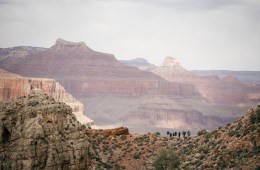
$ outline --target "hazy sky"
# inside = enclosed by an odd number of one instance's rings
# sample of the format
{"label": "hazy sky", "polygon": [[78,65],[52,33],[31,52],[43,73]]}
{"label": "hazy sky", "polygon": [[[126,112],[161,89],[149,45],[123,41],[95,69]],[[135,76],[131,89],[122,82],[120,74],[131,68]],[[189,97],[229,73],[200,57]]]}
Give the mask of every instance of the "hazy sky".
{"label": "hazy sky", "polygon": [[8,47],[22,45],[48,47],[52,46],[58,37],[71,41],[84,41],[91,48],[98,51],[114,54],[117,59],[130,59],[139,57],[148,59],[153,64],[159,65],[166,56],[172,56],[176,58],[188,69],[216,69],[249,70],[260,70],[260,0],[0,0],[0,47]]}

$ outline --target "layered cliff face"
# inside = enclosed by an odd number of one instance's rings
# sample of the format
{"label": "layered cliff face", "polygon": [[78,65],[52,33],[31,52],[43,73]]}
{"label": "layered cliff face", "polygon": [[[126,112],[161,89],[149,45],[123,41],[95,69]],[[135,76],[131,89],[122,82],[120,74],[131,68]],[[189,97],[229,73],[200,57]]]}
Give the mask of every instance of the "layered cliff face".
{"label": "layered cliff face", "polygon": [[13,101],[5,103],[0,103],[0,151],[0,159],[1,169],[94,169],[95,165],[95,158],[94,151],[89,142],[90,140],[85,131],[86,127],[77,121],[75,115],[72,114],[72,110],[67,104],[55,102],[55,100],[46,95],[32,94],[25,96]]}
{"label": "layered cliff face", "polygon": [[195,90],[191,85],[188,89],[193,88],[193,91],[183,92],[187,86],[183,86],[179,83],[170,83],[159,77],[149,72],[142,71],[136,68],[130,67],[120,63],[113,55],[97,52],[89,48],[82,42],[77,43],[69,42],[58,38],[54,46],[40,53],[33,55],[29,55],[21,59],[13,57],[1,61],[0,66],[9,71],[15,73],[19,73],[20,75],[34,77],[43,77],[52,78],[56,80],[69,91],[68,92],[77,97],[84,97],[105,94],[112,94],[124,96],[138,96],[151,94],[162,95],[172,95],[193,96],[197,94]]}
{"label": "layered cliff face", "polygon": [[192,70],[192,73],[201,76],[207,76],[218,75],[219,77],[232,76],[236,77],[242,82],[246,84],[260,84],[260,71],[236,71],[218,70]]}
{"label": "layered cliff face", "polygon": [[192,73],[186,70],[179,64],[177,60],[171,57],[166,57],[164,61],[161,66],[152,71],[154,73],[170,81],[175,82],[182,83],[186,83],[194,85],[200,94],[201,95],[209,100],[214,103],[223,104],[227,104],[244,103],[259,98],[260,94],[259,87],[252,87],[251,85],[245,84],[239,81],[236,77],[232,76],[227,76],[220,78],[217,76],[199,76]]}
{"label": "layered cliff face", "polygon": [[[130,114],[126,116],[123,120],[126,120],[126,122],[141,121],[148,121],[155,127],[165,129],[184,129],[189,130],[193,132],[196,132],[206,127],[209,129],[213,129],[217,127],[223,126],[223,125],[228,123],[234,119],[233,117],[223,116],[217,115],[211,114],[213,115],[207,115],[203,114],[197,110],[186,110],[184,109],[180,110],[176,109],[156,108],[143,108],[138,111]],[[163,132],[165,131],[160,131]]]}
{"label": "layered cliff face", "polygon": [[93,121],[87,117],[83,115],[84,109],[84,105],[74,98],[68,93],[65,90],[61,85],[54,80],[52,79],[37,78],[33,78],[23,77],[6,71],[2,69],[0,69],[0,101],[5,101],[19,98],[19,97],[27,95],[34,91],[35,92],[39,91],[39,93],[43,92],[52,97],[57,101],[66,103],[67,104],[71,107],[73,112],[76,116],[78,120],[79,121],[84,124],[89,126],[93,124]]}

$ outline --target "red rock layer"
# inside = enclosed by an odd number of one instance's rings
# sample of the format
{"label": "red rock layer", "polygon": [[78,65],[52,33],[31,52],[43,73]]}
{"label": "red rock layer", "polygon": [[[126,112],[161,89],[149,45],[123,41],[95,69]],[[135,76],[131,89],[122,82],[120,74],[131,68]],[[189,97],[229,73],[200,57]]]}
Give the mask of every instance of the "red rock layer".
{"label": "red rock layer", "polygon": [[0,62],[0,65],[5,69],[11,72],[18,73],[21,75],[33,77],[43,77],[52,78],[56,80],[72,94],[77,97],[84,97],[89,95],[110,94],[126,96],[137,96],[150,94],[163,95],[169,95],[192,96],[197,95],[196,90],[192,85],[180,83],[170,83],[152,73],[140,70],[136,68],[130,67],[120,63],[113,55],[94,51],[88,47],[83,42],[77,43],[68,42],[58,38],[55,45],[49,49],[39,53],[21,58],[12,57],[7,60]]}

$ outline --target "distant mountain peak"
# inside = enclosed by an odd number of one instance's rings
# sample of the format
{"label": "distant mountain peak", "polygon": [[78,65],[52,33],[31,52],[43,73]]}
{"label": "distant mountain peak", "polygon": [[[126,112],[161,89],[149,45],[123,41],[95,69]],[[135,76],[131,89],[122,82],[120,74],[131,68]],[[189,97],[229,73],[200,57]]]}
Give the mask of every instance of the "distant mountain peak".
{"label": "distant mountain peak", "polygon": [[177,59],[173,57],[169,56],[167,56],[164,60],[162,64],[161,63],[161,67],[173,67],[180,66],[180,65]]}
{"label": "distant mountain peak", "polygon": [[61,38],[58,38],[55,43],[55,45],[62,45],[75,46],[79,45],[86,46],[85,42],[80,41],[82,42],[73,42],[67,41]]}
{"label": "distant mountain peak", "polygon": [[164,60],[160,67],[159,68],[160,70],[171,71],[175,72],[176,73],[188,73],[188,71],[180,65],[179,61],[175,58],[170,56],[167,56]]}
{"label": "distant mountain peak", "polygon": [[67,41],[61,38],[58,38],[56,41],[54,46],[52,47],[56,50],[67,49],[77,49],[93,51],[94,50],[92,50],[85,44],[86,43],[82,41],[80,42],[75,42]]}
{"label": "distant mountain peak", "polygon": [[152,72],[168,80],[170,80],[174,79],[174,80],[178,79],[182,79],[184,75],[185,76],[193,76],[192,73],[187,70],[181,66],[177,59],[173,57],[167,56],[159,67],[153,70]]}

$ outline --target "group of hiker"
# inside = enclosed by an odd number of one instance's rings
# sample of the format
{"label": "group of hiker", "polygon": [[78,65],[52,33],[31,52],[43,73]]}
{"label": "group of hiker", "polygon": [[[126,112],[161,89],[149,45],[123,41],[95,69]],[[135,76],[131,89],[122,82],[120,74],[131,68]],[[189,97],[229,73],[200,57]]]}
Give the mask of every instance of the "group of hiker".
{"label": "group of hiker", "polygon": [[169,135],[171,137],[178,136],[178,138],[180,138],[182,133],[184,139],[185,138],[187,133],[188,138],[191,134],[191,132],[189,131],[185,132],[187,131],[178,132],[174,132],[172,133],[169,131],[167,131],[167,135]]}

